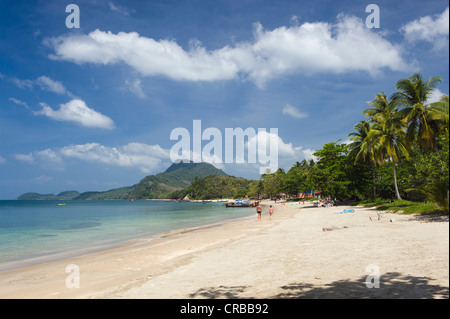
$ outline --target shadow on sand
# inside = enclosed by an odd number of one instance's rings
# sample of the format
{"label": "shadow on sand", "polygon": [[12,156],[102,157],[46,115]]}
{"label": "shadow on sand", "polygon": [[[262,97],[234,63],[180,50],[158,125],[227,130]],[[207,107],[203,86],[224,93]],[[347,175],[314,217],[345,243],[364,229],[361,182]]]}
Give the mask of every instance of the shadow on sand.
{"label": "shadow on sand", "polygon": [[[424,277],[408,276],[395,272],[390,272],[380,276],[380,288],[368,288],[366,285],[366,276],[358,280],[340,280],[321,286],[309,284],[297,283],[292,283],[280,287],[281,292],[276,295],[267,297],[271,299],[294,299],[298,298],[313,299],[418,299],[449,298],[449,287],[437,285],[432,283],[432,278]],[[247,299],[258,298],[258,296],[252,297],[246,293],[248,286],[219,286],[199,289],[198,291],[190,295],[190,298],[228,298],[232,299],[243,298]]]}

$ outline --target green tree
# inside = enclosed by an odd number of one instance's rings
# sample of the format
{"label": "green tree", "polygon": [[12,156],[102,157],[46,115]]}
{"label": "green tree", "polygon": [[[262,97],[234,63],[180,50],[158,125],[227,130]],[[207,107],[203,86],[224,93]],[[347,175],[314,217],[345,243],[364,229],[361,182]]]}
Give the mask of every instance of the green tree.
{"label": "green tree", "polygon": [[[397,104],[397,100],[388,101],[384,93],[377,94],[375,100],[370,103],[381,111],[373,114],[370,120],[373,124],[366,138],[377,147],[377,158],[381,163],[388,159],[392,162],[394,181],[395,195],[397,199],[401,200],[397,180],[396,166],[402,156],[408,157],[408,152],[405,143],[405,135],[404,131],[405,127],[405,123],[402,119],[398,111]],[[366,116],[370,113],[366,112]]]}
{"label": "green tree", "polygon": [[302,183],[301,178],[301,164],[297,161],[288,171],[283,177],[282,180],[282,186],[283,184],[282,192],[292,195],[296,195],[299,191]]}
{"label": "green tree", "polygon": [[350,150],[349,155],[355,156],[355,162],[360,161],[365,162],[363,163],[369,162],[371,166],[372,170],[372,188],[373,190],[372,195],[375,200],[376,196],[376,166],[379,161],[377,154],[378,150],[378,147],[374,139],[367,138],[371,129],[370,121],[366,120],[363,120],[354,126],[355,132],[349,133],[350,140],[352,141],[348,146]]}
{"label": "green tree", "polygon": [[349,178],[347,155],[347,146],[344,144],[338,144],[339,141],[325,144],[321,150],[316,151],[313,155],[317,157],[317,162],[310,174],[311,176],[311,180],[315,189],[322,191],[325,196],[335,197],[344,199],[352,196],[349,190],[349,186],[351,182]]}
{"label": "green tree", "polygon": [[275,195],[276,195],[282,192],[283,187],[282,182],[283,176],[284,178],[285,173],[283,169],[279,168],[275,173],[270,173],[269,169],[265,174],[261,176],[264,192],[267,195],[271,198]]}
{"label": "green tree", "polygon": [[426,152],[421,152],[415,159],[413,164],[416,170],[416,175],[420,181],[424,182],[417,187],[410,188],[408,191],[419,191],[426,195],[427,199],[435,203],[440,208],[444,210],[448,215],[449,211],[449,132],[447,128],[441,136],[440,134],[438,144],[440,152],[434,152],[430,151]]}
{"label": "green tree", "polygon": [[428,102],[434,90],[442,80],[440,77],[434,76],[425,81],[420,73],[416,73],[409,78],[405,78],[398,81],[396,85],[397,92],[392,95],[392,99],[396,101],[398,105],[404,106],[399,112],[401,116],[408,126],[406,132],[406,142],[409,149],[412,145],[416,140],[422,150],[432,149],[437,150],[437,138],[440,133],[440,124],[447,121],[444,109],[436,105],[430,105]]}

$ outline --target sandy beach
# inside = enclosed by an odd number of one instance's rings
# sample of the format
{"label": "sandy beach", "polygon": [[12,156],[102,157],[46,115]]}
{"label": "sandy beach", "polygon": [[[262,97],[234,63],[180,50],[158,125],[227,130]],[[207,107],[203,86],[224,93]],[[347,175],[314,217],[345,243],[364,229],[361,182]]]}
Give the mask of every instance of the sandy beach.
{"label": "sandy beach", "polygon": [[[309,205],[277,204],[271,221],[265,207],[262,222],[255,218],[237,220],[164,234],[153,240],[144,239],[109,250],[73,258],[0,272],[0,298],[151,298],[156,299],[179,298],[449,298],[449,227],[448,218],[432,219],[418,216],[381,213],[379,221],[377,211],[368,208],[343,206],[324,208],[315,208]],[[73,269],[78,269],[79,275],[76,279],[80,286],[71,288]],[[339,213],[348,208],[355,209],[352,213]],[[73,266],[66,272],[68,264]]]}

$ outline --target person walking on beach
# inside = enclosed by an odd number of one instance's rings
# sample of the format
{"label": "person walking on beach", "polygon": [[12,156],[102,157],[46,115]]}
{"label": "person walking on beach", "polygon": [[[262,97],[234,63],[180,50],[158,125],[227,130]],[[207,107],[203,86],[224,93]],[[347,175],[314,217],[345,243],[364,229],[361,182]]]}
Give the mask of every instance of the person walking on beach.
{"label": "person walking on beach", "polygon": [[273,205],[270,205],[269,210],[270,220],[272,220],[272,216],[274,209],[272,206]]}
{"label": "person walking on beach", "polygon": [[257,209],[258,220],[261,220],[262,208],[260,205],[261,204],[258,204]]}

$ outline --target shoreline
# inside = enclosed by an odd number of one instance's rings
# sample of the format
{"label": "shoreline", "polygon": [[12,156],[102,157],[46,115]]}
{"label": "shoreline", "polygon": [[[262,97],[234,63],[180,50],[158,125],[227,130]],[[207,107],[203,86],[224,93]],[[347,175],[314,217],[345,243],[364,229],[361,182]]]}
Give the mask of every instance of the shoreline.
{"label": "shoreline", "polygon": [[[351,214],[337,214],[348,206],[314,208],[308,205],[275,204],[271,201],[265,201],[275,207],[274,220],[269,220],[267,209],[263,209],[262,221],[249,217],[170,232],[149,241],[143,238],[123,246],[87,255],[29,267],[0,272],[0,298],[145,298],[160,299],[183,298],[423,298],[448,298],[448,250],[448,222],[421,222],[412,216],[383,213],[381,220],[377,221],[376,211],[365,208],[355,208],[356,212]],[[375,264],[379,266],[382,282],[381,289],[367,289],[361,280],[367,277],[366,266]],[[71,264],[79,266],[80,288],[66,288],[66,280],[71,273],[66,273],[66,267]]]}
{"label": "shoreline", "polygon": [[[124,239],[103,244],[99,243],[92,247],[84,248],[79,248],[75,250],[54,252],[55,253],[39,255],[22,259],[5,262],[0,264],[0,272],[42,264],[46,264],[58,261],[96,253],[129,245],[139,241],[149,241],[164,237],[169,234],[178,232],[182,230],[193,229],[199,228],[230,221],[241,219],[249,218],[249,216],[244,216],[242,217],[232,217],[232,218],[207,224],[179,229],[165,230],[161,232],[147,235],[143,237],[139,237]],[[166,202],[175,200],[159,199],[145,199],[144,201],[157,201]],[[203,201],[191,201],[191,203],[200,203]],[[114,201],[128,201],[126,200],[111,200]],[[51,200],[54,202],[61,202],[58,200]],[[182,203],[186,205],[190,203]]]}
{"label": "shoreline", "polygon": [[[170,245],[174,242],[180,242],[194,232],[196,242],[201,241],[201,234],[214,230],[219,230],[228,227],[232,228],[237,224],[247,223],[251,220],[256,220],[256,210],[254,215],[246,216],[193,227],[178,229],[153,235],[149,237],[142,237],[103,247],[94,248],[85,253],[78,253],[74,255],[70,252],[55,255],[48,257],[42,257],[7,263],[1,266],[5,268],[0,270],[0,299],[11,298],[17,299],[26,298],[98,298],[98,294],[75,289],[69,289],[65,287],[65,280],[69,274],[66,270],[67,265],[80,265],[80,280],[82,276],[84,265],[90,266],[97,264],[95,268],[101,264],[117,263],[117,273],[118,281],[129,277],[134,278],[136,274],[126,274],[127,270],[143,270],[131,267],[121,268],[120,261],[124,260],[121,256],[126,254],[152,250],[155,246],[158,254],[163,255],[162,246],[174,250],[180,250],[179,245]],[[186,257],[193,252],[203,249],[207,246],[204,245],[182,250],[165,257],[159,256],[163,263]],[[108,290],[116,285],[108,282],[112,280],[100,276],[100,283],[94,286],[102,285],[103,281]],[[166,271],[161,268],[161,264],[156,265],[157,260],[149,261],[149,269],[160,268],[157,273]],[[38,291],[27,291],[27,285],[39,286]],[[220,238],[221,241],[233,240],[233,238]],[[114,272],[110,264],[106,271]],[[130,280],[141,280],[142,278],[127,279],[126,283]],[[44,279],[50,282],[44,282],[39,279]],[[261,206],[267,206],[263,202]],[[167,265],[168,269],[173,266]],[[21,283],[17,285],[12,283]],[[57,292],[61,290],[65,292]]]}

